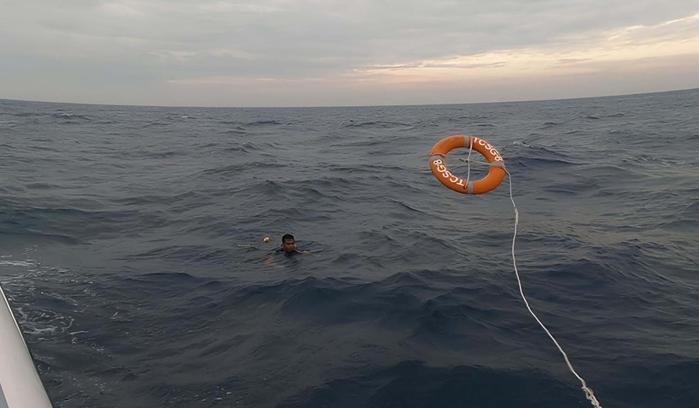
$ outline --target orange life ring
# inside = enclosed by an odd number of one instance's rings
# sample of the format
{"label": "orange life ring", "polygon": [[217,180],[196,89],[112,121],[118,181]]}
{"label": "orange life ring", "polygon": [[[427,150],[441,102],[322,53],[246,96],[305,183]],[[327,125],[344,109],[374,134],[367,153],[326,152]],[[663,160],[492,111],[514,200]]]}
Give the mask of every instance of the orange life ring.
{"label": "orange life ring", "polygon": [[[445,186],[457,192],[467,194],[480,194],[488,192],[494,189],[501,183],[504,178],[506,173],[503,159],[499,152],[485,140],[474,136],[467,136],[459,134],[446,137],[435,144],[430,153],[429,161],[431,170],[435,177]],[[476,181],[465,180],[452,174],[447,167],[444,159],[449,152],[454,149],[464,147],[469,148],[469,146],[483,155],[489,163],[490,168],[486,177]]]}

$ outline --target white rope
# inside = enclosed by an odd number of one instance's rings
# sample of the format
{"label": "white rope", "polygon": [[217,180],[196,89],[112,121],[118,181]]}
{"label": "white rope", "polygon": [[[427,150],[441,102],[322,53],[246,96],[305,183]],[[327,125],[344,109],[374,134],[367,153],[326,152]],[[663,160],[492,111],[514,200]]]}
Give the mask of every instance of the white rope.
{"label": "white rope", "polygon": [[473,144],[473,137],[469,136],[469,151],[467,159],[467,174],[466,185],[468,189],[470,178],[470,170],[471,164],[470,160]]}
{"label": "white rope", "polygon": [[594,394],[592,389],[588,387],[585,381],[574,369],[567,355],[555,338],[533,311],[524,293],[516,262],[515,251],[515,245],[519,216],[517,208],[513,198],[511,174],[505,169],[508,176],[510,200],[512,201],[515,217],[514,232],[512,242],[512,256],[514,269],[518,284],[520,294],[529,312],[543,329],[561,353],[569,369],[572,373],[581,383],[581,388],[585,394],[586,397],[591,403],[594,408],[601,408],[600,402],[599,402]]}
{"label": "white rope", "polygon": [[[586,397],[591,403],[594,408],[602,408],[592,389],[588,387],[585,381],[574,369],[566,353],[555,338],[534,312],[530,306],[528,301],[524,293],[516,262],[515,249],[515,245],[519,218],[519,214],[513,196],[511,175],[507,169],[503,167],[508,176],[509,191],[510,199],[512,203],[515,217],[514,230],[512,241],[512,249],[511,251],[515,275],[517,280],[520,294],[529,312],[553,342],[562,355],[569,369],[576,378],[580,381],[582,389]],[[472,143],[469,143],[468,166],[467,181],[467,185],[470,178],[470,159],[472,148]]]}

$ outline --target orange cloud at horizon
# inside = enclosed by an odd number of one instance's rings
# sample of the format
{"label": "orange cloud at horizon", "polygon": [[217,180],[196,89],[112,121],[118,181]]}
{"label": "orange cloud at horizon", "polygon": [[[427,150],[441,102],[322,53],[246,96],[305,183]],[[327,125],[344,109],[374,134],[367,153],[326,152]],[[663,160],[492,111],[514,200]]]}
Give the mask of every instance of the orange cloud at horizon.
{"label": "orange cloud at horizon", "polygon": [[627,70],[638,70],[651,63],[666,63],[670,60],[699,55],[699,13],[691,16],[662,23],[652,26],[634,26],[608,32],[590,41],[583,42],[579,40],[568,46],[559,44],[554,47],[526,48],[494,51],[470,55],[454,56],[437,59],[414,61],[393,65],[380,65],[355,69],[349,77],[355,80],[388,83],[409,83],[499,79],[586,74],[592,74],[607,70],[617,70],[621,67]]}

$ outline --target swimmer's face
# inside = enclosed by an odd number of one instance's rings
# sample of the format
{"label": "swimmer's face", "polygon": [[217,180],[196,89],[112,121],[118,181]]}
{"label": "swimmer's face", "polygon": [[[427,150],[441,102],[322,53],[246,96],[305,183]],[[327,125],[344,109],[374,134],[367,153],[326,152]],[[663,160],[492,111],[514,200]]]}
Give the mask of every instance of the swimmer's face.
{"label": "swimmer's face", "polygon": [[296,249],[296,245],[294,240],[292,239],[287,239],[285,240],[284,240],[281,246],[282,250],[287,253],[291,253],[295,251]]}

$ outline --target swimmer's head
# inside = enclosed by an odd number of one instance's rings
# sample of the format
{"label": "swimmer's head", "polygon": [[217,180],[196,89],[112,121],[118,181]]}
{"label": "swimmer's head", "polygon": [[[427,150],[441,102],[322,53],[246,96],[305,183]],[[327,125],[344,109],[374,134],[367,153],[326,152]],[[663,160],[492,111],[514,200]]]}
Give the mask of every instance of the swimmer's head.
{"label": "swimmer's head", "polygon": [[296,251],[296,247],[295,240],[294,236],[290,234],[286,234],[282,236],[281,249],[286,253],[292,253]]}

